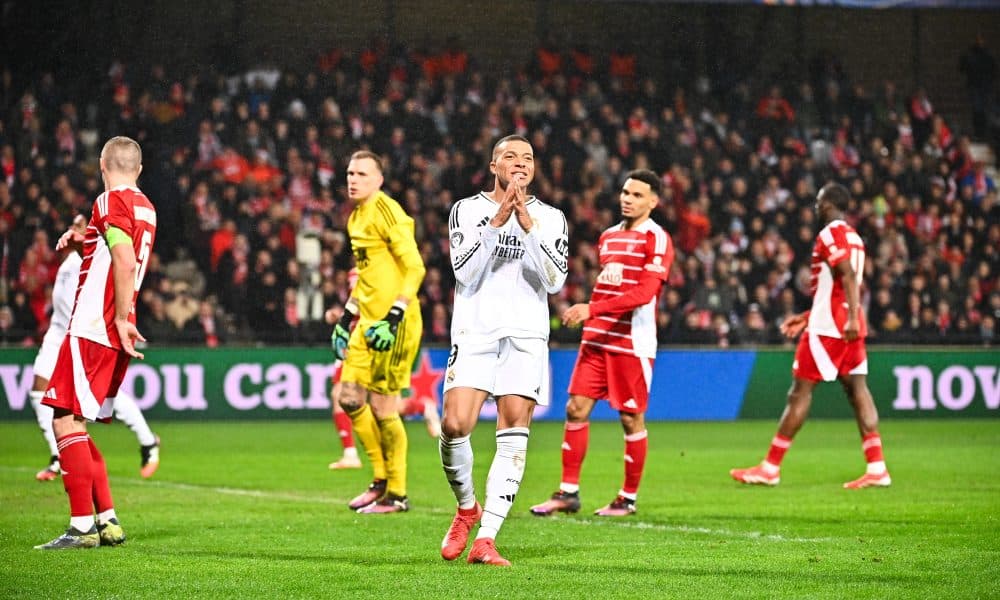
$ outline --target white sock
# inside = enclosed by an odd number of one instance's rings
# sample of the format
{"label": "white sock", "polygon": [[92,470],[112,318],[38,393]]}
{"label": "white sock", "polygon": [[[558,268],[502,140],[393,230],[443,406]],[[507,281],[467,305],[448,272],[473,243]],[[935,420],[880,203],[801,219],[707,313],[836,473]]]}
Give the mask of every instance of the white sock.
{"label": "white sock", "polygon": [[443,469],[460,508],[467,509],[474,507],[476,502],[472,476],[474,457],[469,435],[453,439],[448,438],[442,433],[439,438],[439,451]]}
{"label": "white sock", "polygon": [[29,395],[31,403],[36,415],[37,422],[50,449],[50,456],[58,456],[59,453],[53,431],[53,426],[52,424],[54,412],[52,408],[41,403],[44,395],[44,391],[30,391]]}
{"label": "white sock", "polygon": [[343,457],[346,458],[355,459],[359,457],[356,447],[355,446],[344,448],[343,453]]}
{"label": "white sock", "polygon": [[762,468],[767,475],[772,476],[777,475],[780,471],[780,467],[771,463],[764,459],[761,464]]}
{"label": "white sock", "polygon": [[112,519],[116,519],[115,509],[112,508],[105,511],[100,512],[97,516],[97,522],[103,524],[107,523]]}
{"label": "white sock", "polygon": [[884,461],[877,461],[875,462],[867,463],[866,474],[875,474],[880,475],[886,472],[886,466]]}
{"label": "white sock", "polygon": [[87,516],[71,516],[70,522],[70,526],[83,533],[89,532],[95,526],[95,520],[93,515],[89,515]]}
{"label": "white sock", "polygon": [[495,538],[507,515],[518,492],[525,468],[529,428],[518,427],[496,431],[497,449],[487,478],[484,510],[479,530],[476,539]]}
{"label": "white sock", "polygon": [[579,489],[579,484],[574,484],[563,482],[561,482],[559,486],[560,491],[572,494],[574,493],[578,493]]}
{"label": "white sock", "polygon": [[140,445],[143,446],[150,446],[155,444],[156,440],[155,436],[149,427],[141,411],[132,398],[124,392],[120,392],[113,400],[114,404],[114,416],[121,421],[134,432]]}

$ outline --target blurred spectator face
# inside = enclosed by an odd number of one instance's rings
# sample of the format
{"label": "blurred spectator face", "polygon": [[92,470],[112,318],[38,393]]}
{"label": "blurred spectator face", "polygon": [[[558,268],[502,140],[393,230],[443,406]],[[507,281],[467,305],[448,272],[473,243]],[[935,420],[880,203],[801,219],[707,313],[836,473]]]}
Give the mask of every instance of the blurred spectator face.
{"label": "blurred spectator face", "polygon": [[374,159],[366,157],[351,160],[348,166],[347,173],[348,194],[352,201],[359,202],[366,200],[376,193],[383,184],[383,178],[380,168]]}

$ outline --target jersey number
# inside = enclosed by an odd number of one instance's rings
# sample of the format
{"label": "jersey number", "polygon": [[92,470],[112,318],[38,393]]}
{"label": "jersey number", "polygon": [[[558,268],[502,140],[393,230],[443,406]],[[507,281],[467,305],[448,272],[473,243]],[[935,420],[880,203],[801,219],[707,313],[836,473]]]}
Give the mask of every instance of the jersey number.
{"label": "jersey number", "polygon": [[148,231],[144,231],[141,240],[139,251],[136,260],[135,290],[138,291],[145,274],[148,263],[148,259],[150,252],[152,241],[152,233]]}

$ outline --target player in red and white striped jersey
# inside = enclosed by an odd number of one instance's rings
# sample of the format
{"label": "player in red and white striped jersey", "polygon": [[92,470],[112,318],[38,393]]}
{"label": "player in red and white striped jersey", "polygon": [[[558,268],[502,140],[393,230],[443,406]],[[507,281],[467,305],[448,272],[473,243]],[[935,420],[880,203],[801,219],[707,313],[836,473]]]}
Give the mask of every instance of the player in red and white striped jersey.
{"label": "player in red and white striped jersey", "polygon": [[623,221],[603,232],[599,241],[599,258],[602,269],[593,290],[590,303],[573,305],[563,314],[563,322],[569,325],[584,323],[582,342],[569,387],[570,397],[562,447],[562,477],[559,489],[549,500],[531,508],[531,513],[542,516],[558,512],[576,512],[579,508],[579,478],[589,439],[589,416],[598,399],[607,399],[620,416],[625,433],[625,479],[616,499],[594,513],[601,516],[622,516],[635,513],[635,502],[647,452],[647,434],[644,420],[652,378],[653,363],[657,349],[656,328],[656,303],[674,259],[674,248],[670,235],[649,217],[658,202],[661,185],[659,177],[650,170],[630,172],[620,194]]}
{"label": "player in red and white striped jersey", "polygon": [[145,341],[136,328],[135,302],[152,248],[156,230],[156,213],[152,204],[136,185],[141,169],[141,150],[135,141],[126,137],[115,137],[107,142],[101,152],[100,164],[105,190],[94,203],[91,218],[84,237],[70,230],[60,238],[57,249],[71,247],[82,253],[83,259],[68,336],[63,341],[43,403],[54,409],[53,428],[56,437],[64,485],[70,500],[70,527],[63,535],[37,549],[85,548],[122,543],[126,539],[115,513],[103,457],[87,433],[86,421],[109,420],[113,412],[113,401],[132,357],[143,357],[134,347],[135,341]]}
{"label": "player in red and white striped jersey", "polygon": [[842,217],[850,202],[850,194],[843,185],[831,183],[823,187],[817,196],[815,209],[819,220],[824,226],[817,237],[811,259],[811,289],[813,298],[812,309],[789,318],[780,327],[788,338],[800,337],[793,364],[793,384],[788,393],[787,404],[766,458],[758,466],[730,471],[731,476],[742,483],[777,485],[780,480],[780,464],[795,435],[800,429],[808,415],[814,387],[820,382],[840,380],[855,414],[867,463],[866,473],[858,479],[844,484],[845,488],[885,487],[892,483],[884,461],[881,438],[878,432],[878,413],[866,381],[868,369],[865,344],[867,325],[860,303],[860,289],[864,272],[865,246],[859,235]]}

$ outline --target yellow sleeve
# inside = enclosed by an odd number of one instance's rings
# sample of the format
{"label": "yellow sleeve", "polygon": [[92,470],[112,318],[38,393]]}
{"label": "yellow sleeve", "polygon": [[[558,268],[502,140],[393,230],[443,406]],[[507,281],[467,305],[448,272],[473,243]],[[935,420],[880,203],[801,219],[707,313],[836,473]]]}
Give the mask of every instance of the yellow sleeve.
{"label": "yellow sleeve", "polygon": [[383,204],[389,213],[386,223],[386,241],[390,251],[402,271],[403,279],[399,294],[411,302],[415,300],[425,274],[425,267],[415,240],[414,227],[414,221],[402,208],[396,201],[390,201]]}

